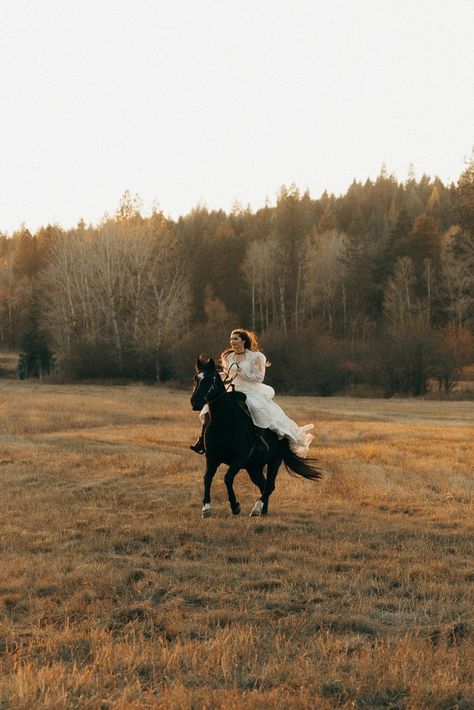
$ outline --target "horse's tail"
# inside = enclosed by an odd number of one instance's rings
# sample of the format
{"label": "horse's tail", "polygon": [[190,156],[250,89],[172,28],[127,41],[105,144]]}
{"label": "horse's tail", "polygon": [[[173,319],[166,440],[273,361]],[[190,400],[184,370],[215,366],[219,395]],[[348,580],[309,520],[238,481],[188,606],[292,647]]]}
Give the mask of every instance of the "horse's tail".
{"label": "horse's tail", "polygon": [[292,475],[298,475],[309,480],[317,480],[322,478],[323,476],[322,472],[314,465],[314,459],[304,459],[296,454],[290,449],[288,439],[283,439],[284,444],[283,455],[283,461],[288,471]]}

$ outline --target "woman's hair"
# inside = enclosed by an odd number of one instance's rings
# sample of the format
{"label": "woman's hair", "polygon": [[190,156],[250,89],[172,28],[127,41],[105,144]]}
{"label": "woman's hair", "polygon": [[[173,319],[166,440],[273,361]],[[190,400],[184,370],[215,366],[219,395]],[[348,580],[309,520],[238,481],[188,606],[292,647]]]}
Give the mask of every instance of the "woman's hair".
{"label": "woman's hair", "polygon": [[255,352],[259,350],[259,346],[256,335],[253,331],[252,331],[239,328],[232,330],[231,335],[234,334],[238,335],[244,342],[245,348]]}
{"label": "woman's hair", "polygon": [[[242,339],[244,343],[245,349],[255,352],[259,351],[259,346],[257,338],[253,331],[240,328],[232,329],[231,335],[236,334]],[[221,353],[220,360],[222,364],[224,360],[229,354],[229,353],[233,352],[233,348],[229,348]],[[271,365],[267,360],[268,366]]]}

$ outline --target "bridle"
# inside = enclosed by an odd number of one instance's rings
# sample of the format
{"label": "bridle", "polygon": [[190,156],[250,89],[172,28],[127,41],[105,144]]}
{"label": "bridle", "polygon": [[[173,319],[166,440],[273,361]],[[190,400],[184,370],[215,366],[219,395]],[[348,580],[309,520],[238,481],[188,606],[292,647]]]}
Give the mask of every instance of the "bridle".
{"label": "bridle", "polygon": [[[217,370],[213,375],[211,383],[206,395],[205,394],[203,398],[206,404],[213,403],[219,399],[230,391],[234,391],[235,389],[234,381],[238,374],[238,370],[232,378],[227,374],[225,379],[222,380]],[[224,390],[214,398],[212,400],[208,398],[209,393],[213,389],[218,379],[219,378],[224,386]],[[202,371],[196,375],[196,378],[201,379],[206,375]],[[232,367],[234,363],[230,366]]]}

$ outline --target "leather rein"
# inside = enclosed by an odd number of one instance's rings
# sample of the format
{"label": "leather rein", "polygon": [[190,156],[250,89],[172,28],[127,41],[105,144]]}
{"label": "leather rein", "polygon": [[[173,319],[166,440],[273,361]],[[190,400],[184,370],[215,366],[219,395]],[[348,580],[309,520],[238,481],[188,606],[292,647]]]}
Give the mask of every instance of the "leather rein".
{"label": "leather rein", "polygon": [[[226,376],[222,381],[224,385],[225,390],[211,400],[207,400],[208,405],[209,404],[213,403],[226,394],[228,394],[230,390],[228,389],[231,388],[233,392],[235,390],[235,386],[233,383],[238,374],[238,370],[233,377]],[[216,380],[216,376],[220,376],[217,372],[213,378],[213,385]],[[231,368],[234,364],[232,363],[229,369],[229,373]]]}

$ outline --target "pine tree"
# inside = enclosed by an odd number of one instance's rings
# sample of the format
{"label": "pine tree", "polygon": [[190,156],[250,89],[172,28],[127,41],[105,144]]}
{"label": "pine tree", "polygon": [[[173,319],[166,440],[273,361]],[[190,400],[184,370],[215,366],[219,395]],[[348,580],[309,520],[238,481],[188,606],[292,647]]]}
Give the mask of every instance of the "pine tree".
{"label": "pine tree", "polygon": [[457,190],[460,208],[460,220],[463,227],[469,231],[470,235],[474,238],[474,148],[471,157],[466,168],[461,175],[458,183]]}
{"label": "pine tree", "polygon": [[41,379],[45,375],[51,374],[54,362],[54,356],[49,346],[47,337],[40,325],[40,311],[38,298],[34,295],[30,306],[27,325],[20,339],[20,346],[21,350],[18,362],[17,369],[20,379],[25,379],[32,377]]}

